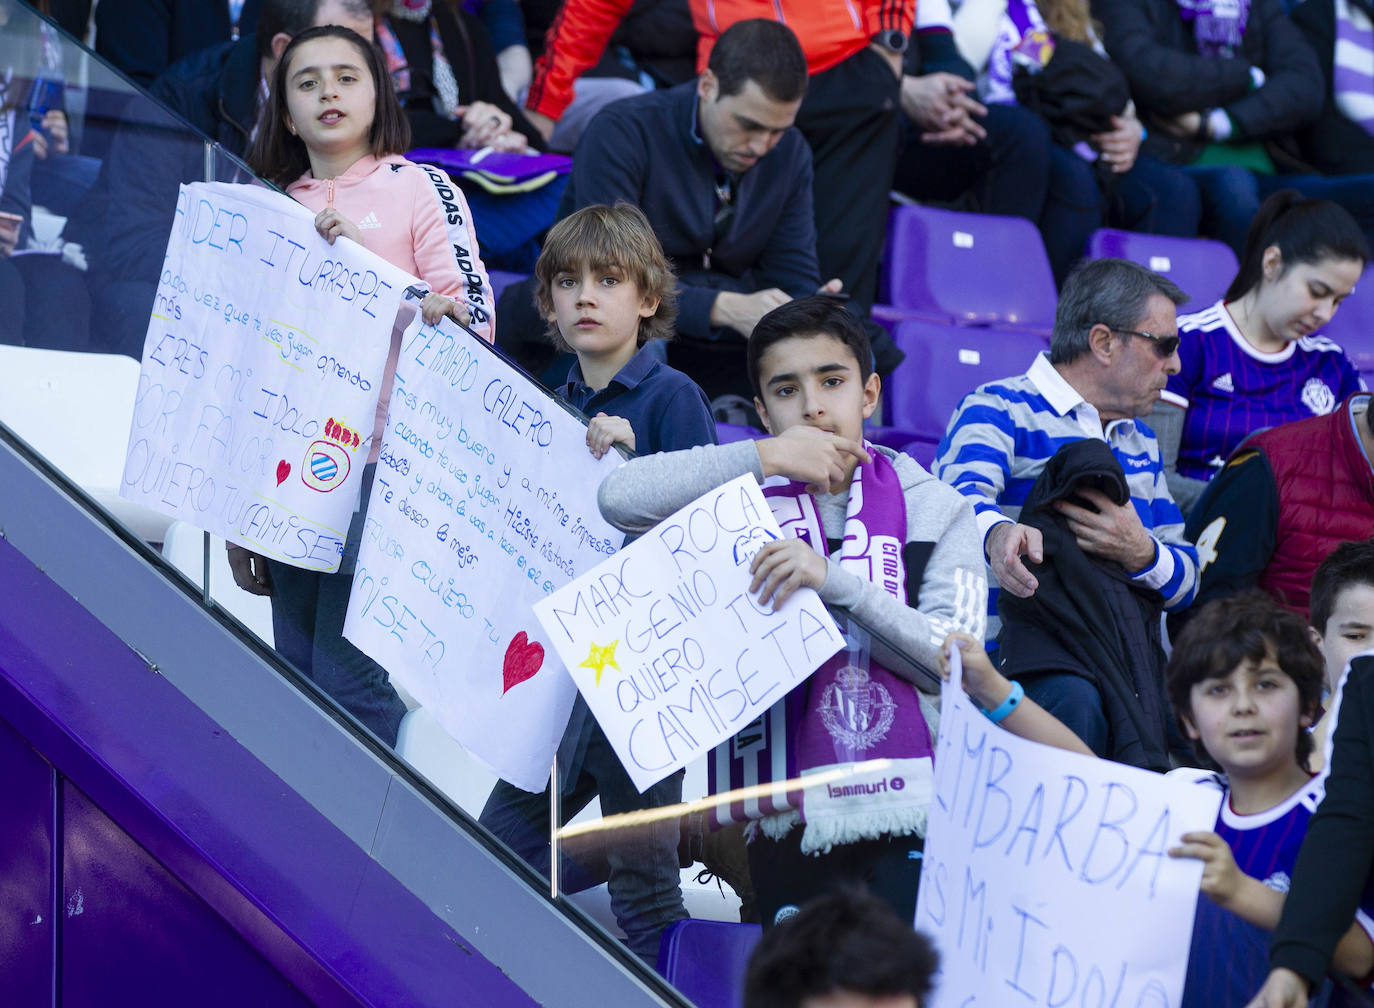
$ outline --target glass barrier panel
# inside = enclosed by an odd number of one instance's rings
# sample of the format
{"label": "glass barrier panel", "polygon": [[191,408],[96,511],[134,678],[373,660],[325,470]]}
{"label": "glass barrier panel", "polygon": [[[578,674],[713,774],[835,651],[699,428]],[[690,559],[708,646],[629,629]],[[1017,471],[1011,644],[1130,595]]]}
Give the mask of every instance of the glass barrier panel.
{"label": "glass barrier panel", "polygon": [[[181,185],[209,181],[264,185],[242,162],[248,138],[226,125],[227,136],[206,137],[160,100],[196,113],[195,101],[217,98],[153,85],[150,96],[20,2],[0,0],[0,216],[0,309],[0,420],[111,514],[127,540],[146,544],[159,552],[168,576],[185,578],[206,604],[238,621],[296,675],[296,684],[322,704],[337,706],[356,731],[364,727],[474,821],[478,820],[499,777],[464,749],[412,696],[391,686],[387,671],[341,636],[352,573],[318,575],[286,564],[249,562],[238,577],[254,590],[240,588],[224,538],[120,495],[122,485],[173,487],[180,478],[130,447],[135,416],[154,425],[180,407],[176,394],[139,374],[148,333],[162,322],[171,336],[189,303],[216,295],[169,273],[164,263]],[[219,427],[210,404],[202,432],[206,445],[259,444],[262,464],[276,466],[285,458],[267,458],[268,432]],[[232,362],[206,360],[207,380],[243,403],[263,389]],[[253,36],[244,36],[229,55],[257,67]],[[344,539],[355,549],[367,498],[365,493]],[[251,328],[251,338],[272,338],[270,314]],[[242,322],[238,311],[225,303],[226,325]],[[550,892],[546,854],[540,891]],[[316,353],[301,366],[316,367]]]}
{"label": "glass barrier panel", "polygon": [[[865,884],[907,920],[914,919],[928,788],[910,775],[929,775],[938,675],[915,658],[899,627],[866,628],[842,610],[828,610],[812,592],[775,610],[748,591],[748,574],[730,572],[740,562],[741,542],[731,535],[719,563],[707,559],[706,510],[697,526],[698,570],[632,601],[615,626],[624,633],[591,693],[603,695],[609,727],[605,731],[580,700],[560,753],[559,788],[564,826],[557,834],[559,890],[650,964],[656,961],[687,996],[708,998],[734,987],[760,934],[839,882]],[[670,927],[693,928],[695,954],[708,947],[716,967],[703,971],[659,937]],[[640,540],[671,539],[670,518]],[[620,568],[628,586],[635,568]]]}
{"label": "glass barrier panel", "polygon": [[[640,795],[582,702],[546,733],[558,738],[556,788],[545,787],[545,768],[526,765],[518,787],[453,736],[454,715],[422,704],[342,634],[368,503],[382,463],[358,447],[365,488],[347,526],[339,529],[340,573],[321,574],[227,549],[224,537],[121,495],[121,488],[192,491],[169,457],[155,464],[151,448],[140,455],[129,432],[154,428],[184,406],[171,387],[139,371],[151,333],[177,341],[186,309],[216,295],[175,274],[166,257],[182,184],[210,181],[262,185],[241,162],[247,136],[206,136],[19,3],[0,0],[0,68],[4,81],[0,171],[0,265],[0,419],[113,516],[126,540],[152,546],[168,577],[186,579],[207,606],[234,619],[268,647],[281,672],[320,704],[334,706],[356,734],[393,752],[482,829],[487,842],[527,863],[578,920],[606,923],[616,956],[638,972],[654,969],[665,926],[685,916],[739,923],[742,903],[727,883],[743,885],[741,832],[708,829],[704,758]],[[290,478],[329,478],[305,447],[371,433],[365,418],[307,417],[297,423],[247,399],[271,391],[231,360],[204,360],[206,382],[241,405],[233,429],[220,427],[230,409],[219,399],[202,407],[200,436],[218,452],[235,446],[251,464]],[[424,629],[458,656],[474,651],[492,577],[465,564],[459,531],[472,528],[469,513],[440,540],[458,559],[448,618]],[[534,644],[511,639],[477,678],[515,689]],[[488,461],[480,473],[497,487],[468,503],[509,534],[509,477]],[[219,314],[248,340],[275,339],[292,354],[296,346],[268,314],[247,320],[227,303]],[[657,814],[644,822],[595,821],[597,790],[605,813],[648,807]],[[152,93],[194,113],[194,94],[154,88]],[[314,344],[295,364],[313,370],[324,356]],[[546,571],[558,557],[538,556],[527,536],[531,565]],[[246,522],[250,501],[222,505]],[[418,627],[399,608],[394,617],[397,629]],[[553,825],[580,811],[563,835]],[[486,738],[510,729],[483,725]],[[564,674],[548,655],[548,675]],[[193,353],[182,358],[193,371],[199,366]],[[415,577],[422,591],[434,579]],[[426,508],[443,496],[431,490]]]}

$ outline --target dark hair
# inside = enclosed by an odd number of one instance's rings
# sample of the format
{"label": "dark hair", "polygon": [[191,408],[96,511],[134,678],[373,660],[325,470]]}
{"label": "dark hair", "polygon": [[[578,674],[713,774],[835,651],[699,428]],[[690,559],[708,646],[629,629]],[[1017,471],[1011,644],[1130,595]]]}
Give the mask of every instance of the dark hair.
{"label": "dark hair", "polygon": [[1353,586],[1363,584],[1374,588],[1374,539],[1342,543],[1329,553],[1316,570],[1311,585],[1309,615],[1309,624],[1324,636],[1340,593]]}
{"label": "dark hair", "polygon": [[[280,33],[292,38],[314,26],[323,0],[264,0],[255,29],[257,55],[261,59],[270,58],[272,39]],[[377,0],[338,0],[349,12],[359,17],[375,17],[379,5]]]}
{"label": "dark hair", "polygon": [[269,98],[260,115],[256,137],[247,157],[248,166],[257,174],[284,188],[310,169],[309,155],[303,140],[289,132],[285,122],[287,77],[293,54],[303,44],[321,38],[339,38],[352,44],[359,52],[373,80],[376,94],[373,120],[369,133],[370,152],[377,157],[405,153],[410,147],[410,128],[398,99],[379,48],[350,29],[334,24],[307,29],[294,37],[284,50],[272,76]]}
{"label": "dark hair", "polygon": [[292,38],[313,26],[318,8],[321,0],[264,0],[255,29],[256,50],[260,60],[272,57],[271,47],[273,38],[280,33]]}
{"label": "dark hair", "polygon": [[737,95],[751,79],[769,99],[776,102],[792,102],[800,100],[805,94],[809,78],[806,58],[794,33],[785,25],[770,19],[754,18],[736,22],[723,32],[712,47],[707,66],[719,83],[719,97]]}
{"label": "dark hair", "polygon": [[761,318],[749,336],[746,348],[747,372],[754,394],[762,399],[761,377],[759,370],[762,357],[771,346],[787,338],[829,335],[847,345],[857,359],[862,381],[866,382],[873,371],[873,356],[869,338],[860,320],[837,301],[822,295],[815,295],[792,300],[771,310]]}
{"label": "dark hair", "polygon": [[1148,300],[1155,295],[1163,295],[1176,306],[1187,300],[1187,295],[1170,280],[1134,262],[1116,258],[1102,258],[1080,262],[1068,275],[1059,297],[1051,340],[1050,362],[1054,364],[1069,364],[1090,352],[1090,332],[1093,326],[1100,323],[1115,331],[1138,328],[1147,313]]}
{"label": "dark hair", "polygon": [[1304,198],[1296,190],[1286,189],[1275,193],[1266,199],[1255,214],[1248,230],[1240,268],[1224,296],[1227,301],[1237,300],[1259,286],[1263,279],[1263,256],[1267,248],[1276,245],[1282,258],[1283,272],[1298,264],[1313,264],[1329,259],[1360,261],[1362,265],[1370,260],[1370,247],[1358,224],[1344,208],[1332,201]]}
{"label": "dark hair", "polygon": [[[1314,718],[1318,711],[1325,678],[1324,658],[1309,636],[1304,620],[1260,591],[1249,591],[1210,602],[1189,621],[1175,643],[1165,673],[1168,696],[1178,716],[1192,721],[1190,694],[1193,686],[1207,679],[1225,677],[1244,661],[1261,662],[1272,649],[1278,668],[1293,681],[1298,690],[1300,712]],[[1313,742],[1307,730],[1299,730],[1295,755],[1298,765],[1306,769]]]}
{"label": "dark hair", "polygon": [[845,991],[874,997],[911,995],[921,1002],[931,989],[931,979],[938,966],[938,955],[928,939],[899,917],[888,904],[860,889],[840,888],[805,905],[799,913],[765,932],[751,955],[745,976],[743,1008],[799,1008],[807,998]]}
{"label": "dark hair", "polygon": [[636,345],[642,347],[651,339],[672,339],[677,313],[676,279],[646,215],[635,205],[619,200],[614,207],[598,204],[584,207],[555,224],[545,239],[535,267],[535,303],[541,317],[549,319],[547,333],[560,353],[571,350],[553,319],[552,282],[559,273],[579,271],[587,266],[594,270],[612,269],[633,282],[643,299],[658,298],[656,313],[639,321]]}

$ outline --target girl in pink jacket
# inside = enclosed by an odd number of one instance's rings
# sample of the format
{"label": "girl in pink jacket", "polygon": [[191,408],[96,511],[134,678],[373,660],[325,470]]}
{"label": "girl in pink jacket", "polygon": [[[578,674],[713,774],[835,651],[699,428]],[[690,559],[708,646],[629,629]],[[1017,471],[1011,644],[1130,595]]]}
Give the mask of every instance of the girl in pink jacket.
{"label": "girl in pink jacket", "polygon": [[[441,170],[408,162],[402,155],[409,145],[409,128],[378,50],[356,33],[340,26],[323,26],[298,34],[281,54],[249,159],[250,166],[317,214],[314,225],[331,244],[343,235],[425,282],[430,290],[420,309],[426,323],[435,324],[446,315],[467,325],[488,341],[494,340],[493,297],[477,246],[470,210],[460,190]],[[306,571],[230,546],[230,562],[240,588],[271,597],[277,650],[385,742],[394,746],[405,708],[383,669],[342,637],[342,630],[371,482],[378,456],[404,324],[393,330],[359,509],[350,528],[339,572],[330,574]]]}

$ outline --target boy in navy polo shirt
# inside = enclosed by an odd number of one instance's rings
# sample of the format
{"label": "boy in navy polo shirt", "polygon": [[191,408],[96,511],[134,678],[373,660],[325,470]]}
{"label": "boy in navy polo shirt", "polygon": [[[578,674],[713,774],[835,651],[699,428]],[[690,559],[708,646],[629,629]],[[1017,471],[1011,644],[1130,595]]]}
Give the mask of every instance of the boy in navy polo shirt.
{"label": "boy in navy polo shirt", "polygon": [[[590,416],[587,447],[598,459],[617,444],[640,455],[716,443],[715,427],[704,393],[691,379],[660,361],[648,345],[651,340],[671,338],[677,310],[674,277],[650,225],[638,207],[623,203],[588,206],[557,223],[548,235],[535,269],[537,305],[558,350],[575,352],[577,359],[557,395]],[[677,819],[670,818],[639,828],[608,833],[609,890],[612,908],[631,950],[655,966],[662,931],[686,914],[681,895]],[[676,804],[682,800],[682,770],[640,793],[579,695],[559,749],[561,817],[565,823],[599,794],[604,815]],[[546,876],[550,868],[550,795],[532,795],[500,780],[486,803],[479,821]],[[562,865],[564,891],[575,891],[598,881],[591,866]]]}
{"label": "boy in navy polo shirt", "polygon": [[600,205],[586,207],[558,223],[550,232],[536,267],[536,301],[557,350],[577,354],[566,383],[555,390],[560,397],[592,417],[588,427],[587,446],[598,459],[615,443],[642,455],[716,442],[715,427],[704,392],[686,375],[664,364],[648,343],[672,338],[677,309],[673,275],[650,225],[639,208],[623,202],[613,208]]}

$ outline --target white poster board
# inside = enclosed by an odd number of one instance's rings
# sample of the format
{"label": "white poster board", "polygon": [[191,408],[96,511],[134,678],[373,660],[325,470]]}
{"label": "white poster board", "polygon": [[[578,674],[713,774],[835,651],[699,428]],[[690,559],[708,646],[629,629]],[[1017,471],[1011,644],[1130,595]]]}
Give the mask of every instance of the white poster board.
{"label": "white poster board", "polygon": [[597,461],[585,447],[586,426],[524,374],[475,337],[443,319],[439,327],[427,326],[417,317],[404,335],[344,630],[345,636],[380,664],[472,754],[505,780],[532,792],[543,789],[576,692],[534,617],[533,604],[616,551],[624,537],[601,518],[596,501],[600,480],[622,460],[614,451]]}
{"label": "white poster board", "polygon": [[749,723],[843,647],[844,639],[815,591],[800,588],[777,610],[759,606],[749,591],[749,565],[758,548],[781,533],[753,475],[745,475],[715,489],[667,519],[613,557],[535,606],[541,623],[637,788],[643,790],[706,753]]}
{"label": "white poster board", "polygon": [[257,553],[309,570],[337,570],[371,442],[379,391],[397,308],[410,277],[354,242],[342,238],[329,246],[313,227],[314,214],[290,198],[259,187],[225,183],[182,184],[146,339],[120,494],[126,498],[206,530]]}
{"label": "white poster board", "polygon": [[1201,861],[1166,856],[1185,831],[1214,829],[1220,792],[1178,779],[1025,741],[989,721],[961,690],[957,648],[951,663],[955,671],[942,690],[942,716],[935,760],[935,794],[931,806],[915,925],[934,939],[942,961],[932,1008],[991,1006],[1129,1005],[1133,1008],[1176,1008],[1180,1003],[1202,870]]}

